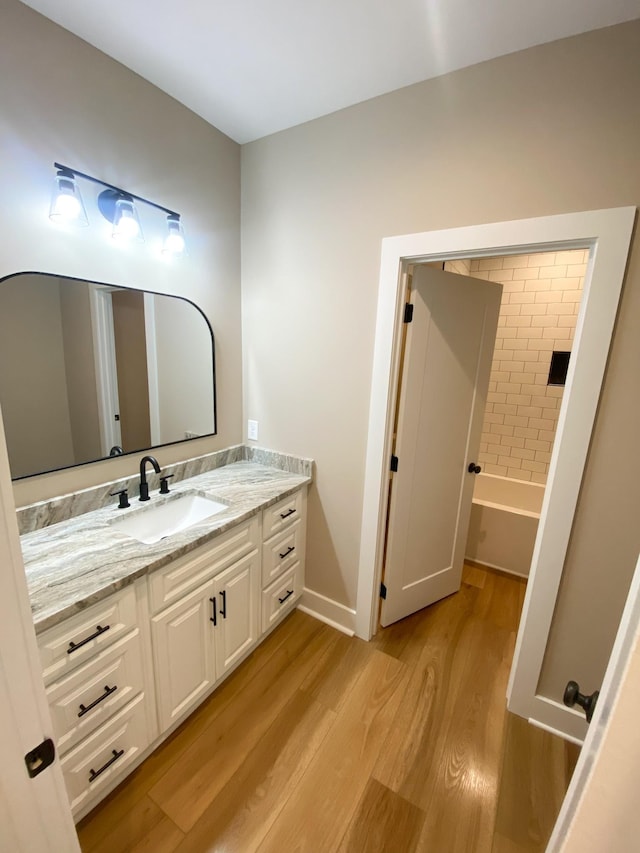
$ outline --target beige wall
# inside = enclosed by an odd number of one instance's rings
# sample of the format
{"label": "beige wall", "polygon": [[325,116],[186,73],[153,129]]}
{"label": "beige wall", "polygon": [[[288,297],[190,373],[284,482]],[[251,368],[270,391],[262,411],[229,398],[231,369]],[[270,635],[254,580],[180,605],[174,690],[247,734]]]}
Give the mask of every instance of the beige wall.
{"label": "beige wall", "polygon": [[[366,438],[381,241],[385,236],[588,209],[635,205],[640,199],[638,144],[640,135],[640,21],[518,53],[386,95],[243,147],[243,310],[245,415],[259,420],[261,444],[315,457],[318,477],[309,499],[308,586],[350,607],[355,606]],[[637,511],[640,501],[640,482],[634,465],[640,421],[637,379],[640,360],[640,249],[633,248],[568,559],[558,611],[562,624],[553,655],[558,667],[544,689],[557,698],[569,676],[591,683],[602,676],[640,545]]]}
{"label": "beige wall", "polygon": [[544,484],[546,480],[564,387],[547,384],[553,350],[571,351],[588,257],[587,249],[472,260],[470,276],[500,282],[503,287],[499,321],[478,461],[488,473]]}
{"label": "beige wall", "polygon": [[[0,277],[21,270],[46,271],[65,276],[183,295],[198,304],[209,317],[217,338],[218,436],[157,451],[161,464],[239,442],[242,437],[240,282],[240,147],[152,85],[15,0],[0,0],[0,148],[3,164],[3,203],[0,209]],[[159,257],[152,227],[161,223],[148,210],[142,214],[147,243],[127,248],[114,248],[108,224],[96,212],[95,193],[86,183],[82,188],[92,227],[65,230],[52,224],[47,216],[56,160],[182,212],[189,243],[189,256],[169,262]],[[15,496],[20,504],[133,473],[135,459],[111,459],[65,473],[47,475],[15,484]]]}

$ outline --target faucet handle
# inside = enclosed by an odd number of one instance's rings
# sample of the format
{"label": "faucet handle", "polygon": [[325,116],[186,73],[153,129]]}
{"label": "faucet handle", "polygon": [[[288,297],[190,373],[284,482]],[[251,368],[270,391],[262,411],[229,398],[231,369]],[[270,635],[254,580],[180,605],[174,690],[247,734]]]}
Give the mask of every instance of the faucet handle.
{"label": "faucet handle", "polygon": [[175,475],[170,474],[168,475],[164,475],[160,477],[160,487],[159,494],[168,494],[170,490],[169,490],[167,481]]}
{"label": "faucet handle", "polygon": [[118,509],[127,508],[131,506],[128,500],[128,489],[124,487],[124,489],[110,493],[111,496],[119,496],[119,500]]}

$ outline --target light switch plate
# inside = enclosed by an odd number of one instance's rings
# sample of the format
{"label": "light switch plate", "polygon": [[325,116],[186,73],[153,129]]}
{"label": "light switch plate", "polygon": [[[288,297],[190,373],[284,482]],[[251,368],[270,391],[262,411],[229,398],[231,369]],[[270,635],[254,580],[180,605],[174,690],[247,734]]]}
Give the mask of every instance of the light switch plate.
{"label": "light switch plate", "polygon": [[256,441],[258,440],[258,421],[249,419],[248,422],[248,429],[247,431],[248,439]]}

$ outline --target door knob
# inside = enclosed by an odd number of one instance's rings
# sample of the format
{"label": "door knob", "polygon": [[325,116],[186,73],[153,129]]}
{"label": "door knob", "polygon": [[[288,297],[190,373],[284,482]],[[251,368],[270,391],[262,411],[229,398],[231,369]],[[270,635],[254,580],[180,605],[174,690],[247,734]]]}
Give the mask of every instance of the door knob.
{"label": "door knob", "polygon": [[565,705],[572,707],[577,704],[584,709],[588,724],[590,723],[595,709],[599,694],[599,691],[595,691],[590,695],[584,695],[579,692],[579,685],[574,681],[569,681],[565,689],[563,700]]}
{"label": "door knob", "polygon": [[482,470],[480,466],[473,462],[469,464],[468,468],[468,472],[470,473],[477,474],[481,473],[481,469]]}

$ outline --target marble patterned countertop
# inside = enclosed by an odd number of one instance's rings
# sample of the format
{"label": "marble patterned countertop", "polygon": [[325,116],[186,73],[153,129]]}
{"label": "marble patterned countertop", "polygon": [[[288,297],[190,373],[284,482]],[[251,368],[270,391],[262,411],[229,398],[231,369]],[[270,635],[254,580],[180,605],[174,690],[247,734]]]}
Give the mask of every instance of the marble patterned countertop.
{"label": "marble patterned countertop", "polygon": [[[154,491],[148,504],[143,505],[133,498],[129,509],[119,510],[114,497],[108,506],[23,535],[21,543],[36,633],[40,633],[147,574],[186,554],[310,482],[310,478],[253,462],[239,461],[174,484],[168,497],[160,496]],[[196,492],[228,504],[228,509],[154,544],[144,544],[117,530],[112,523],[126,514],[138,513],[188,492]]]}

